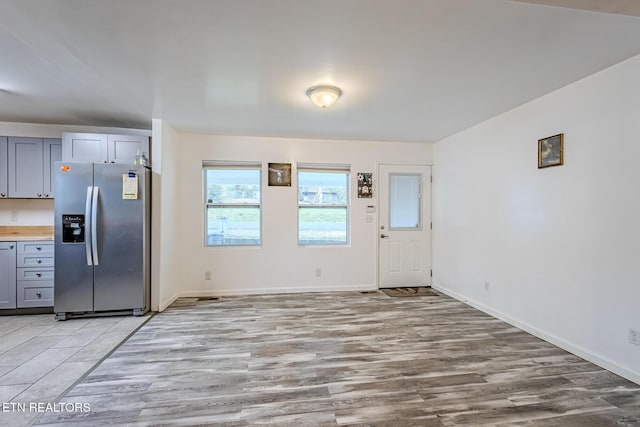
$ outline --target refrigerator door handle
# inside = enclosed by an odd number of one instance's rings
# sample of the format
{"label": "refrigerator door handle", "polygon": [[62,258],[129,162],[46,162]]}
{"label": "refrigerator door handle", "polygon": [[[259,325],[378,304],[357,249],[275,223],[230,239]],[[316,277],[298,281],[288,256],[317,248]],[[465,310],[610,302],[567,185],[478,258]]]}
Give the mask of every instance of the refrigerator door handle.
{"label": "refrigerator door handle", "polygon": [[[85,210],[85,224],[89,222],[91,217],[91,209],[92,187],[87,187],[87,192]],[[90,239],[92,233],[88,231],[85,241],[86,257],[88,266],[93,266],[91,251],[91,246]],[[85,225],[86,230],[90,228]]]}
{"label": "refrigerator door handle", "polygon": [[92,205],[91,226],[91,241],[93,260],[93,265],[99,265],[98,252],[98,238],[97,233],[98,211],[98,199],[99,187],[95,186],[93,189]]}

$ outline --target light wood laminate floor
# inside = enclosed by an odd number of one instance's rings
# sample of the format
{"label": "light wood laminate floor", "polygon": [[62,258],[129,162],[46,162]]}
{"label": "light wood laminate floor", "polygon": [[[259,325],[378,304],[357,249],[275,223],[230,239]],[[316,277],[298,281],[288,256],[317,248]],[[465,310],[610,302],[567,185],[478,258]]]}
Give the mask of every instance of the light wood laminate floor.
{"label": "light wood laminate floor", "polygon": [[166,311],[154,317],[71,391],[62,401],[89,404],[91,410],[85,413],[49,413],[40,418],[40,424],[83,425],[323,425],[518,426],[640,426],[640,386],[626,380],[446,296],[396,298],[380,293],[352,293],[276,295],[224,298],[212,301],[180,299]]}

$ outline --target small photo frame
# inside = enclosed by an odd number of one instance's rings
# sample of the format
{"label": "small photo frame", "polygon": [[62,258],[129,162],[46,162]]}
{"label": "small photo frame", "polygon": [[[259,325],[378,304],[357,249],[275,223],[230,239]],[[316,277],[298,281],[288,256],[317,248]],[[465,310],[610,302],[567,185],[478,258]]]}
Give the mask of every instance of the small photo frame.
{"label": "small photo frame", "polygon": [[357,198],[373,198],[373,182],[372,173],[357,173]]}
{"label": "small photo frame", "polygon": [[268,186],[291,186],[291,163],[268,163]]}
{"label": "small photo frame", "polygon": [[538,140],[538,168],[545,168],[547,167],[563,165],[564,161],[564,150],[563,143],[564,138],[563,134],[559,134],[553,136]]}

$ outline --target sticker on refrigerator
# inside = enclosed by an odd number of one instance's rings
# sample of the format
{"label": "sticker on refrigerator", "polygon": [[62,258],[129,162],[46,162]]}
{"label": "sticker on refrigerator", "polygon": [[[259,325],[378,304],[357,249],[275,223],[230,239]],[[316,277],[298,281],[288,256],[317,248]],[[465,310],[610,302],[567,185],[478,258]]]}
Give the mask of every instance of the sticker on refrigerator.
{"label": "sticker on refrigerator", "polygon": [[122,175],[123,181],[123,186],[122,199],[138,199],[138,177],[136,173],[130,173],[132,172]]}

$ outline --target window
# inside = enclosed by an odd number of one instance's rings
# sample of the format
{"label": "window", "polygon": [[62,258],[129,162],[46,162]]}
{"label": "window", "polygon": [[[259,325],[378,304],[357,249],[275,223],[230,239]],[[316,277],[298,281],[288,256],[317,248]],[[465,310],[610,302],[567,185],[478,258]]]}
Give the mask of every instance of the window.
{"label": "window", "polygon": [[298,242],[302,245],[344,245],[348,243],[349,171],[349,166],[338,165],[334,166],[310,166],[298,165],[298,218]]}
{"label": "window", "polygon": [[421,227],[421,188],[422,174],[389,174],[389,230],[419,230]]}
{"label": "window", "polygon": [[203,162],[205,190],[206,246],[261,245],[261,164],[257,164],[214,162]]}

